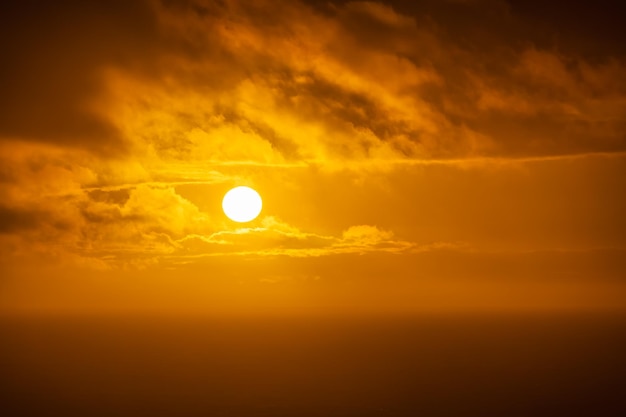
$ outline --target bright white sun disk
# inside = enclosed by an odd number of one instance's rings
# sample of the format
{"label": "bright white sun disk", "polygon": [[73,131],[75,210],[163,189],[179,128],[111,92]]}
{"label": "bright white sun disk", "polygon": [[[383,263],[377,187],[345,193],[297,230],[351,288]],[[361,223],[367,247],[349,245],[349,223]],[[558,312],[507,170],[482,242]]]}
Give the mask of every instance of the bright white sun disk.
{"label": "bright white sun disk", "polygon": [[229,219],[238,222],[248,222],[253,220],[260,214],[262,207],[262,200],[259,194],[254,189],[244,186],[238,186],[228,191],[225,195],[222,202],[222,207],[224,212]]}

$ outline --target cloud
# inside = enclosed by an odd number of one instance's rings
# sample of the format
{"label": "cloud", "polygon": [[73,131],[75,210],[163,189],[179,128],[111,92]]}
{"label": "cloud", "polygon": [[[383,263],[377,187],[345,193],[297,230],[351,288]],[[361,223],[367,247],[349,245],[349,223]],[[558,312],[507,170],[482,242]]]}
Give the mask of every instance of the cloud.
{"label": "cloud", "polygon": [[127,179],[134,170],[103,170],[95,163],[87,170],[75,155],[31,145],[19,149],[23,159],[3,160],[5,181],[0,183],[4,203],[1,211],[3,260],[35,256],[42,262],[87,262],[99,267],[143,266],[148,262],[176,264],[229,255],[261,256],[320,257],[352,253],[357,254],[388,253],[405,254],[472,247],[484,250],[504,249],[618,247],[624,244],[623,199],[617,191],[624,172],[624,155],[613,154],[521,159],[513,163],[508,159],[491,159],[444,161],[396,161],[386,170],[372,170],[357,163],[342,170],[321,170],[314,166],[295,168],[236,166],[227,169],[247,171],[267,203],[261,218],[247,227],[227,222],[219,205],[224,192],[237,181],[228,172],[202,179],[202,168],[193,166],[173,171],[189,176],[186,181],[142,181],[120,184],[118,180]]}
{"label": "cloud", "polygon": [[[395,194],[405,194],[414,189],[405,170],[437,166],[486,169],[508,164],[524,170],[534,163],[571,161],[577,158],[621,158],[626,150],[626,99],[624,55],[617,50],[592,57],[585,50],[549,44],[544,34],[528,30],[537,17],[518,2],[491,1],[405,2],[208,1],[98,1],[87,4],[66,0],[51,6],[29,1],[3,7],[2,41],[6,63],[0,71],[0,191],[0,229],[13,248],[49,248],[96,257],[120,257],[207,253],[256,253],[300,256],[381,251],[398,252],[428,248],[434,232],[422,240],[410,215],[391,226],[389,209],[381,209],[379,222],[372,207],[325,228],[304,215],[277,220],[281,216],[241,231],[225,225],[202,196],[203,192],[218,201],[222,188],[236,183],[288,181],[301,173],[359,172],[361,184],[382,181],[374,176],[402,177],[392,187]],[[445,175],[436,173],[439,184],[430,189],[433,201],[444,184],[464,194],[478,187],[461,182],[450,185]],[[462,209],[447,210],[450,224],[468,216]],[[312,180],[309,192],[327,196]],[[399,238],[387,230],[410,231]],[[361,199],[355,192],[344,205]],[[204,186],[184,196],[183,189]],[[274,201],[295,204],[275,194]]]}
{"label": "cloud", "polygon": [[[400,253],[415,248],[413,243],[395,238],[392,233],[369,225],[352,226],[338,235],[303,231],[273,216],[264,216],[249,227],[239,227],[225,221],[223,215],[200,210],[198,206],[180,194],[173,184],[147,182],[130,185],[82,188],[78,185],[64,182],[74,178],[70,170],[66,179],[60,176],[58,186],[64,193],[51,192],[45,197],[28,191],[13,197],[13,206],[2,207],[0,211],[0,231],[8,249],[2,254],[4,259],[39,256],[42,262],[81,262],[99,267],[140,267],[148,262],[180,263],[190,259],[212,256],[234,255],[307,257],[349,253],[389,252]],[[51,169],[51,164],[46,164],[46,170]],[[5,191],[18,192],[4,187]],[[188,186],[197,186],[191,181]]]}
{"label": "cloud", "polygon": [[113,154],[125,149],[125,142],[119,131],[98,110],[98,103],[102,88],[100,73],[103,68],[112,65],[131,66],[135,56],[147,57],[158,37],[158,31],[152,14],[144,1],[96,1],[85,4],[70,0],[63,0],[48,4],[28,0],[23,2],[3,5],[0,11],[3,20],[0,39],[4,62],[0,76],[0,86],[3,92],[0,102],[0,136],[88,149],[94,152]]}
{"label": "cloud", "polygon": [[[626,71],[621,56],[592,61],[574,52],[548,48],[523,29],[532,23],[516,13],[518,5],[499,1],[426,3],[412,7],[369,1],[343,2],[327,5],[282,1],[279,8],[267,1],[215,1],[182,2],[95,2],[87,6],[64,0],[52,9],[27,2],[7,9],[7,65],[1,78],[3,90],[0,136],[84,148],[94,152],[147,152],[166,160],[196,159],[229,160],[277,164],[302,160],[324,162],[358,159],[500,157],[519,157],[624,150],[625,93],[619,84]],[[457,19],[454,11],[463,9],[482,24]],[[485,28],[473,32],[472,25]],[[47,68],[41,77],[38,68]]]}
{"label": "cloud", "polygon": [[[372,2],[347,2],[318,15],[304,3],[290,3],[283,13],[268,18],[255,12],[265,4],[259,1],[254,9],[247,9],[236,3],[229,5],[229,12],[237,16],[226,26],[218,26],[217,35],[226,51],[250,73],[238,83],[238,104],[222,101],[221,105],[253,124],[265,124],[273,134],[268,140],[279,138],[291,145],[291,157],[319,160],[409,157],[414,158],[485,156],[535,156],[625,149],[619,133],[625,116],[623,105],[624,92],[606,87],[615,86],[625,73],[624,65],[618,60],[591,63],[581,57],[541,48],[506,45],[507,38],[487,44],[485,51],[475,51],[472,41],[483,41],[478,34],[462,39],[453,37],[437,26],[397,12],[390,6]],[[578,74],[583,66],[591,76],[581,79]],[[372,26],[372,19],[394,30]],[[586,80],[595,79],[596,89],[588,88]],[[595,113],[611,114],[604,118],[590,117]]]}
{"label": "cloud", "polygon": [[39,224],[40,213],[35,210],[17,210],[13,208],[3,207],[0,206],[0,233],[9,233],[37,227]]}
{"label": "cloud", "polygon": [[[392,232],[379,229],[375,226],[367,225],[352,226],[342,232],[340,236],[326,235],[304,232],[271,216],[263,219],[260,227],[251,227],[220,231],[207,236],[195,234],[186,236],[176,242],[181,245],[182,251],[172,257],[175,262],[184,262],[188,259],[229,255],[266,256],[283,256],[299,258],[308,257],[316,257],[343,254],[364,254],[374,252],[397,253],[405,253],[418,248],[414,243],[394,238]],[[426,246],[420,248],[425,251]]]}

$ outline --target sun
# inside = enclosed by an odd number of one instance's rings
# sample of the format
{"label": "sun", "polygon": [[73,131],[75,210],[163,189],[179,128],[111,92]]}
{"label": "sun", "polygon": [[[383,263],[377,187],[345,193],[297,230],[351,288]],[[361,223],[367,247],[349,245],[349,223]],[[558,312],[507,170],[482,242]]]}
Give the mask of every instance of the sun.
{"label": "sun", "polygon": [[238,186],[228,191],[225,195],[222,202],[222,207],[225,214],[228,218],[236,222],[248,222],[253,220],[260,214],[262,207],[262,199],[258,192],[249,187],[243,186]]}

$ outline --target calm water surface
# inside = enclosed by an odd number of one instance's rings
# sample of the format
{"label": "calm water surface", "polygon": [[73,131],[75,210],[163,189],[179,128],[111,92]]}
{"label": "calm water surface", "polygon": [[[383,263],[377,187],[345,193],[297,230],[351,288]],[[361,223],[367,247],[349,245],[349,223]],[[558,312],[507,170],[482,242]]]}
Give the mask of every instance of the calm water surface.
{"label": "calm water surface", "polygon": [[490,316],[394,318],[301,318],[214,319],[188,318],[32,318],[4,318],[0,320],[0,406],[5,416],[151,416],[333,417],[342,416],[626,416],[626,318],[611,316],[571,316]]}

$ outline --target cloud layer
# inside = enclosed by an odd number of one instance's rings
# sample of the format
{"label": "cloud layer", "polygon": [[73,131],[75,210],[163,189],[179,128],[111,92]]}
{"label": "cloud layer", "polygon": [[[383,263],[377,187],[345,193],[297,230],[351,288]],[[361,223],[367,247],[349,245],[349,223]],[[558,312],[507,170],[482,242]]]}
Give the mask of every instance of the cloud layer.
{"label": "cloud layer", "polygon": [[[171,268],[222,258],[340,259],[355,268],[351,257],[398,256],[405,275],[414,276],[416,253],[456,255],[553,251],[570,255],[626,249],[625,199],[621,194],[626,176],[626,53],[614,30],[622,24],[605,16],[614,9],[554,16],[553,6],[538,7],[539,2],[498,0],[395,2],[362,1],[212,0],[60,1],[48,6],[29,0],[1,7],[0,44],[5,55],[0,73],[0,257],[4,267],[36,258],[40,262],[89,265],[103,270],[160,266]],[[262,217],[244,228],[228,222],[219,209],[222,195],[234,184],[257,187],[265,201]]]}

